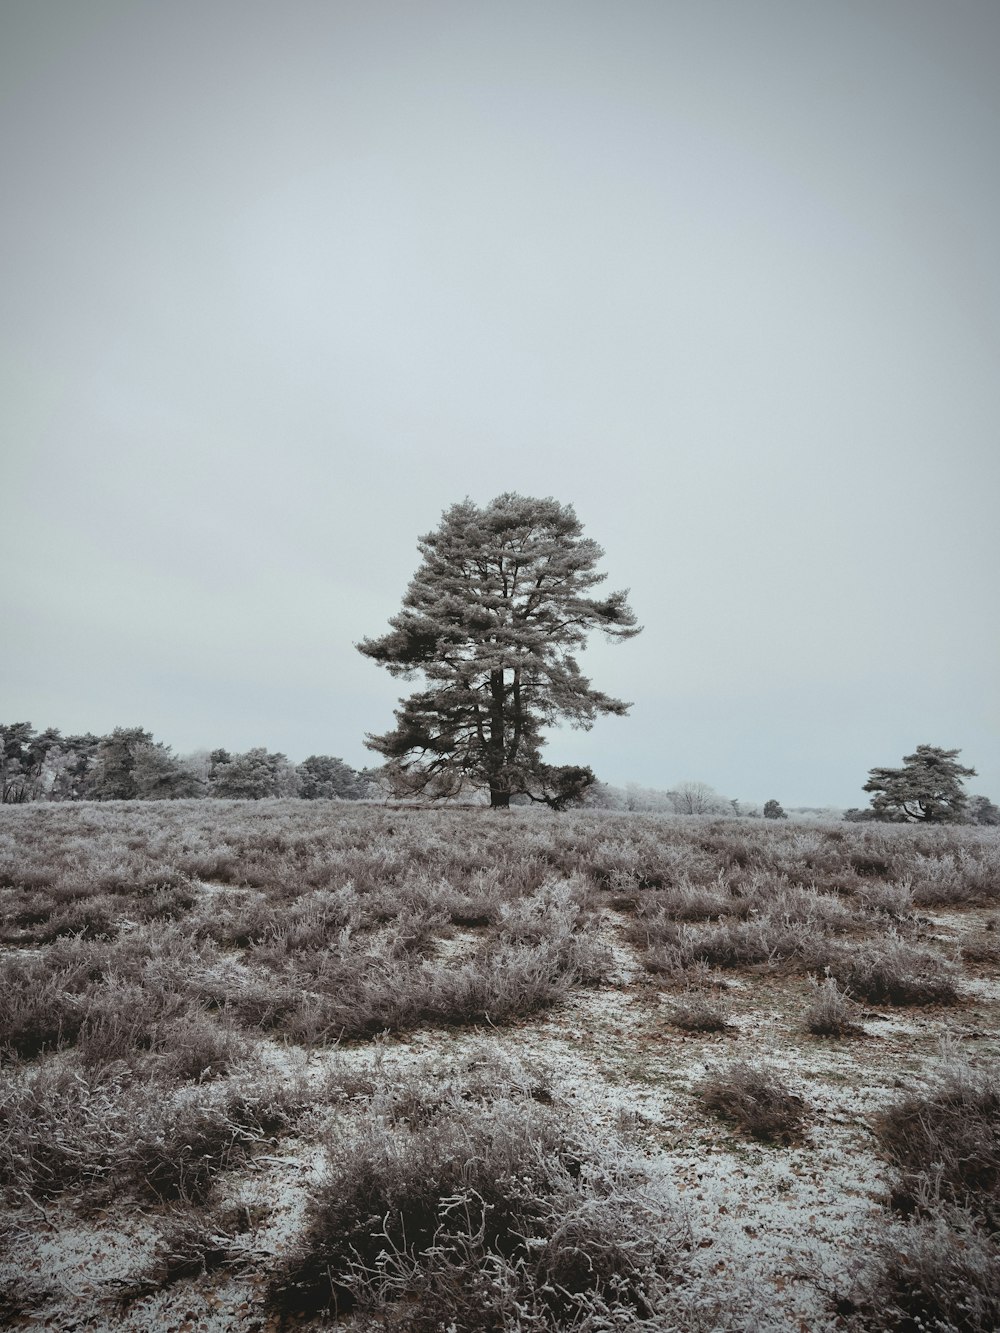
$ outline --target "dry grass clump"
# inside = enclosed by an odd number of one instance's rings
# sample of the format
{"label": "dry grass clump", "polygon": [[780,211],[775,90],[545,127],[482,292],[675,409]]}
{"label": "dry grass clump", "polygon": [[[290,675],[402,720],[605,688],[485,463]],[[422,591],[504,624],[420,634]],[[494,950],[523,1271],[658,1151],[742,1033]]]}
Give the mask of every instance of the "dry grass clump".
{"label": "dry grass clump", "polygon": [[129,1305],[142,1298],[156,1294],[177,1283],[194,1279],[223,1270],[236,1271],[249,1265],[253,1257],[252,1252],[235,1227],[231,1227],[232,1212],[218,1207],[192,1207],[174,1215],[171,1224],[161,1235],[153,1256],[140,1275],[115,1283],[114,1303],[120,1307]]}
{"label": "dry grass clump", "polygon": [[[618,910],[637,910],[639,924],[656,932],[658,922],[714,920],[730,912],[734,909],[734,901],[725,884],[719,882],[710,886],[682,881],[675,886],[665,889],[657,889],[635,896],[624,893],[612,901],[612,906],[618,905]],[[637,930],[637,935],[641,935],[643,931]]]}
{"label": "dry grass clump", "polygon": [[403,1125],[413,1130],[427,1125],[448,1108],[476,1105],[486,1108],[495,1102],[552,1104],[554,1100],[550,1072],[544,1067],[527,1065],[506,1052],[494,1039],[481,1039],[457,1062],[451,1055],[428,1059],[402,1076],[386,1067],[384,1043],[378,1043],[368,1064],[360,1066],[356,1059],[337,1059],[330,1065],[324,1084],[324,1097],[332,1103],[363,1104],[365,1117],[391,1127]]}
{"label": "dry grass clump", "polygon": [[271,1309],[293,1315],[335,1315],[357,1309],[387,1327],[430,1333],[446,1327],[459,1332],[615,1327],[651,1317],[668,1299],[667,1281],[678,1270],[685,1228],[633,1169],[612,1160],[554,1115],[534,1105],[500,1100],[485,1108],[445,1100],[432,1120],[413,1129],[367,1123],[356,1139],[331,1146],[328,1178],[313,1192],[306,1229],[270,1288]]}
{"label": "dry grass clump", "polygon": [[[336,948],[292,955],[278,976],[284,986],[297,988],[301,998],[295,1010],[275,1026],[297,1040],[313,1043],[370,1037],[384,1031],[401,1031],[420,1026],[496,1025],[556,1003],[572,984],[596,984],[605,976],[611,962],[609,950],[597,941],[577,884],[547,885],[503,909],[495,929],[482,939],[473,957],[456,965],[422,958],[420,949],[400,946],[401,923],[362,937],[339,936]],[[250,950],[251,963],[274,966],[277,961],[267,949]]]}
{"label": "dry grass clump", "polygon": [[774,1071],[765,1065],[739,1061],[725,1068],[709,1071],[697,1089],[697,1095],[704,1106],[732,1124],[741,1132],[763,1141],[789,1145],[802,1141],[806,1120],[806,1108],[803,1098],[789,1090]]}
{"label": "dry grass clump", "polygon": [[388,1031],[402,1031],[422,1026],[497,1025],[555,1004],[576,980],[598,981],[609,963],[606,952],[600,945],[575,939],[529,944],[501,944],[456,967],[409,960],[366,956],[337,968],[328,964],[320,975],[305,975],[302,984],[309,988],[292,1014],[274,1026],[297,1040],[313,1045],[369,1037]]}
{"label": "dry grass clump", "polygon": [[997,918],[989,918],[980,931],[963,939],[960,950],[962,962],[990,968],[1000,966],[1000,932],[997,928]]}
{"label": "dry grass clump", "polygon": [[746,874],[738,885],[725,886],[720,879],[712,889],[681,888],[651,893],[639,902],[634,920],[626,927],[626,937],[643,949],[646,968],[667,979],[680,979],[693,963],[728,969],[757,966],[786,970],[810,970],[823,967],[836,950],[833,938],[857,927],[858,919],[837,896],[795,886],[757,869]]}
{"label": "dry grass clump", "polygon": [[5,1059],[33,1059],[46,1052],[76,1046],[82,1061],[91,1068],[122,1060],[149,1076],[156,1065],[159,1077],[180,1080],[203,1077],[210,1068],[216,1076],[243,1059],[247,1043],[223,1023],[209,1018],[191,991],[189,971],[206,960],[183,944],[173,951],[164,935],[154,938],[139,932],[117,941],[62,940],[43,953],[9,957],[0,961],[0,985],[6,997],[0,1016],[0,1054]]}
{"label": "dry grass clump", "polygon": [[795,921],[767,916],[757,916],[746,921],[728,921],[691,932],[687,941],[691,957],[713,966],[729,969],[762,964],[793,969],[809,969],[823,966],[830,953],[826,933],[820,924],[812,920]]}

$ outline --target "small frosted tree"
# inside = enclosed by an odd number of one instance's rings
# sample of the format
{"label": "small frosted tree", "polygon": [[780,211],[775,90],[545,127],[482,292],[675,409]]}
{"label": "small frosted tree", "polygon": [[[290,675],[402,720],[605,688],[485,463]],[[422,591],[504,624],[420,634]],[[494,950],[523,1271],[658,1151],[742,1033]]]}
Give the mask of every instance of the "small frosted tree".
{"label": "small frosted tree", "polygon": [[469,499],[446,510],[439,528],[417,543],[423,558],[387,634],[358,644],[359,650],[399,678],[423,673],[427,687],[400,701],[394,731],[368,737],[367,744],[387,759],[386,773],[397,792],[444,796],[458,794],[466,783],[489,790],[492,808],[506,808],[514,794],[559,807],[578,799],[595,780],[590,768],[550,766],[542,762],[543,728],[562,720],[587,730],[600,714],[625,715],[628,705],[593,688],[574,658],[592,630],[601,630],[609,640],[626,640],[640,632],[624,591],[596,599],[586,594],[606,577],[595,569],[604,551],[586,537],[571,506],[506,492],[481,509]]}
{"label": "small frosted tree", "polygon": [[918,745],[914,753],[904,757],[904,766],[898,769],[877,767],[872,769],[863,790],[872,793],[871,807],[876,817],[914,822],[941,823],[963,822],[967,798],[962,786],[962,780],[975,775],[975,770],[961,765],[957,762],[958,749],[947,750],[929,745]]}
{"label": "small frosted tree", "polygon": [[786,819],[787,815],[780,804],[776,799],[771,799],[765,802],[763,809],[763,817],[772,820]]}
{"label": "small frosted tree", "polygon": [[684,781],[669,791],[666,795],[674,811],[679,814],[695,815],[720,814],[728,812],[731,808],[730,803],[708,784],[700,781]]}

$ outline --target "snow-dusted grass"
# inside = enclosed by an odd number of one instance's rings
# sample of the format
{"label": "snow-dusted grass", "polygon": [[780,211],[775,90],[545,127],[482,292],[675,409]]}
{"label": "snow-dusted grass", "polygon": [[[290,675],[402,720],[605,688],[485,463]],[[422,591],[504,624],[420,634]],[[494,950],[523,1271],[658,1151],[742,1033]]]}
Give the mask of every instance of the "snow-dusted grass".
{"label": "snow-dusted grass", "polygon": [[[345,1328],[476,1329],[905,1329],[908,1281],[925,1327],[993,1328],[995,1203],[996,1098],[1000,991],[994,969],[1000,839],[990,830],[810,826],[578,813],[396,810],[309,802],[178,803],[0,809],[0,1183],[4,1191],[0,1318],[123,1329],[268,1329],[287,1313],[351,1306]],[[983,1167],[953,1188],[949,1152]],[[792,1117],[763,1131],[751,1116],[777,1109]]]}

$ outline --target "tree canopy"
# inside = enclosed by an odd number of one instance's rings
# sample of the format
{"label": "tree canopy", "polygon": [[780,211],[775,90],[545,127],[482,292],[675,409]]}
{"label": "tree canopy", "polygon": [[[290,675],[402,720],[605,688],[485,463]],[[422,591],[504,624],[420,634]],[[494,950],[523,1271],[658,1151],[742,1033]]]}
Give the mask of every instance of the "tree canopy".
{"label": "tree canopy", "polygon": [[903,768],[876,767],[872,769],[863,790],[873,793],[871,806],[875,816],[909,822],[944,823],[963,822],[967,798],[962,786],[962,779],[975,775],[975,769],[961,766],[957,761],[959,749],[948,750],[924,744],[918,746],[913,754],[905,756]]}
{"label": "tree canopy", "polygon": [[315,754],[296,767],[283,755],[258,747],[236,756],[221,748],[180,757],[141,727],[116,727],[109,735],[63,735],[53,727],[37,733],[29,722],[0,724],[0,804],[18,804],[37,801],[118,800],[154,800],[213,797],[251,799],[300,795],[311,799],[358,800],[382,795],[380,773],[369,769],[357,773],[340,759]]}
{"label": "tree canopy", "polygon": [[624,715],[630,706],[593,688],[573,656],[596,628],[612,640],[626,640],[640,632],[623,590],[599,599],[586,595],[606,577],[595,570],[603,549],[586,537],[571,505],[506,492],[481,509],[468,499],[446,510],[439,528],[418,541],[423,560],[386,635],[362,641],[357,648],[396,676],[411,679],[418,670],[428,686],[400,702],[395,730],[366,739],[369,746],[387,758],[387,770],[397,790],[439,796],[456,794],[468,783],[488,789],[493,807],[507,807],[512,795],[524,795],[557,807],[577,798],[595,779],[589,768],[549,766],[541,761],[542,729],[561,720],[587,730],[600,714]]}

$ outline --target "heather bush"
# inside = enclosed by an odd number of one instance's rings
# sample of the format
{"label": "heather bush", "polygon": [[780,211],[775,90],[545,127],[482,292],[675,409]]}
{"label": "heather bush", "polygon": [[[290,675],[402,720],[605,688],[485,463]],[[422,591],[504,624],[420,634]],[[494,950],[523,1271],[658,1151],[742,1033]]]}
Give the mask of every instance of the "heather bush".
{"label": "heather bush", "polygon": [[731,1026],[726,1010],[716,999],[702,992],[690,991],[680,996],[668,1012],[669,1021],[676,1027],[686,1032],[724,1032],[730,1030]]}
{"label": "heather bush", "polygon": [[316,1097],[301,1086],[260,1077],[250,1088],[238,1080],[166,1094],[157,1084],[139,1084],[114,1067],[94,1071],[64,1066],[0,1075],[0,1104],[5,1128],[0,1143],[0,1185],[12,1186],[42,1198],[68,1191],[100,1203],[119,1193],[158,1200],[204,1201],[217,1174],[244,1160],[256,1147],[290,1130]]}
{"label": "heather bush", "polygon": [[870,1002],[894,1005],[954,1004],[958,997],[954,968],[936,951],[910,944],[891,933],[883,939],[863,944],[834,955],[830,963],[830,971],[840,985],[854,997]]}
{"label": "heather bush", "polygon": [[684,1227],[662,1202],[650,1196],[635,1169],[610,1162],[583,1136],[543,1111],[521,1104],[494,1102],[486,1115],[476,1107],[448,1104],[429,1123],[413,1130],[367,1126],[357,1140],[331,1145],[328,1179],[313,1193],[306,1229],[271,1287],[271,1307],[295,1314],[340,1314],[355,1308],[393,1318],[394,1303],[406,1298],[405,1312],[396,1327],[463,1330],[586,1327],[589,1317],[601,1316],[611,1328],[625,1320],[650,1317],[667,1297],[666,1283],[678,1265]]}
{"label": "heather bush", "polygon": [[901,1173],[895,1201],[904,1208],[927,1207],[938,1199],[963,1209],[984,1220],[992,1228],[1000,1227],[1000,1065],[975,1067],[950,1058],[944,1062],[934,1082],[923,1092],[909,1095],[882,1113],[876,1121],[876,1131],[882,1148]]}
{"label": "heather bush", "polygon": [[914,907],[913,893],[909,880],[905,879],[894,883],[878,883],[865,887],[858,896],[862,911],[871,915],[884,917],[894,922],[898,929],[902,923],[907,922],[912,918]]}
{"label": "heather bush", "polygon": [[949,1208],[932,1216],[884,1226],[868,1239],[869,1264],[858,1285],[839,1302],[847,1327],[855,1333],[994,1333],[1000,1326],[1000,1248],[995,1237],[981,1231],[968,1216]]}
{"label": "heather bush", "polygon": [[806,1116],[805,1103],[799,1095],[790,1091],[775,1072],[767,1066],[738,1061],[725,1068],[710,1070],[697,1088],[697,1094],[704,1107],[720,1116],[742,1132],[758,1139],[787,1145],[798,1142],[803,1138]]}
{"label": "heather bush", "polygon": [[821,983],[810,977],[812,993],[810,1002],[805,1015],[805,1025],[808,1031],[815,1035],[837,1037],[856,1035],[862,1032],[857,1023],[860,1013],[860,1007],[839,988],[834,977],[827,977]]}

